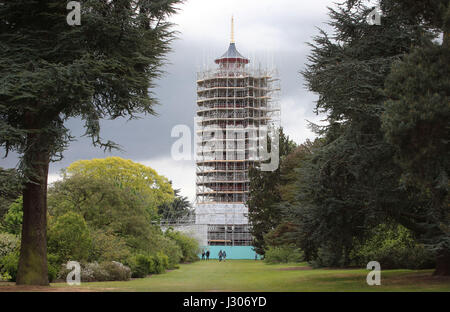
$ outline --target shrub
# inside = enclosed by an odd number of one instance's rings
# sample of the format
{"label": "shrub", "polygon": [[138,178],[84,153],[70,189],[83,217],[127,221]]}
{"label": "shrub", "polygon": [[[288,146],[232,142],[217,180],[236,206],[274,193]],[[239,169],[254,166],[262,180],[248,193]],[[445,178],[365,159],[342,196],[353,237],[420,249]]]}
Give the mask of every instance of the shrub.
{"label": "shrub", "polygon": [[16,281],[17,271],[18,270],[19,254],[18,252],[12,252],[1,258],[0,259],[0,274],[4,276],[9,276],[11,281]]}
{"label": "shrub", "polygon": [[165,272],[165,270],[169,265],[169,261],[167,255],[159,251],[156,255],[145,255],[139,254],[132,257],[128,259],[127,263],[131,269],[131,276],[136,278],[140,278],[145,277],[150,274],[160,274]]}
{"label": "shrub", "polygon": [[168,258],[168,265],[164,268],[169,269],[174,269],[179,267],[178,265],[182,259],[183,255],[181,248],[175,241],[167,237],[162,237],[163,243],[164,243],[161,249],[161,250]]}
{"label": "shrub", "polygon": [[157,254],[153,256],[149,256],[150,267],[149,272],[149,273],[154,274],[160,274],[165,272],[165,270],[168,266],[168,257],[164,254],[160,252],[157,253]]}
{"label": "shrub", "polygon": [[113,281],[122,281],[129,280],[131,277],[131,269],[123,264],[119,262],[113,261],[107,261],[109,262],[104,262],[100,264],[100,268],[101,266],[108,274],[108,280]]}
{"label": "shrub", "polygon": [[169,238],[174,240],[181,249],[182,253],[182,257],[181,262],[193,262],[199,260],[198,254],[200,250],[199,245],[197,240],[193,238],[183,234],[177,231],[173,231],[172,229],[168,229],[165,234]]}
{"label": "shrub", "polygon": [[89,261],[98,261],[102,262],[107,261],[125,261],[130,255],[130,251],[126,244],[125,240],[122,238],[106,231],[102,230],[97,230],[92,233],[92,246],[91,251],[89,257]]}
{"label": "shrub", "polygon": [[401,225],[381,224],[371,231],[369,238],[362,242],[356,241],[355,246],[350,255],[355,265],[365,267],[369,261],[378,261],[383,269],[396,269],[400,268],[413,269],[418,269],[433,268],[435,264],[433,254],[426,249],[423,245],[417,243],[414,239],[410,231]]}
{"label": "shrub", "polygon": [[20,247],[20,239],[15,235],[7,233],[0,233],[0,258],[5,256],[10,253],[14,252],[18,252]]}
{"label": "shrub", "polygon": [[134,256],[127,260],[126,264],[131,268],[132,275],[131,276],[136,278],[140,278],[144,277],[148,275],[150,270],[150,261],[148,257],[144,255],[140,254]]}
{"label": "shrub", "polygon": [[300,262],[303,260],[303,252],[299,248],[295,248],[295,246],[291,245],[283,245],[279,246],[269,246],[265,253],[264,261],[269,264],[274,263],[279,263]]}
{"label": "shrub", "polygon": [[22,197],[20,197],[10,205],[8,211],[4,216],[3,223],[5,231],[11,234],[18,235],[20,235],[22,227],[23,213],[23,202]]}
{"label": "shrub", "polygon": [[66,262],[71,260],[76,261],[82,261],[88,258],[91,246],[91,240],[87,224],[82,216],[73,212],[69,212],[52,220],[49,222],[48,237],[48,248],[49,252],[57,255],[62,262]]}
{"label": "shrub", "polygon": [[49,282],[52,282],[57,278],[60,266],[59,257],[56,255],[52,254],[48,254],[47,257],[48,272],[48,276]]}
{"label": "shrub", "polygon": [[4,272],[6,273],[0,273],[0,281],[10,281],[12,277],[10,276],[8,272]]}
{"label": "shrub", "polygon": [[324,242],[318,249],[316,254],[313,260],[309,261],[309,263],[313,268],[326,267],[340,267],[344,266],[344,261],[343,252],[339,245],[335,245],[329,242]]}
{"label": "shrub", "polygon": [[[119,262],[113,261],[108,261],[100,263],[94,262],[81,264],[81,281],[84,282],[107,281],[122,281],[129,280],[131,276],[131,272],[130,268],[126,266]],[[61,269],[58,275],[58,279],[66,280],[67,275],[71,270],[67,269],[65,263],[61,268]]]}

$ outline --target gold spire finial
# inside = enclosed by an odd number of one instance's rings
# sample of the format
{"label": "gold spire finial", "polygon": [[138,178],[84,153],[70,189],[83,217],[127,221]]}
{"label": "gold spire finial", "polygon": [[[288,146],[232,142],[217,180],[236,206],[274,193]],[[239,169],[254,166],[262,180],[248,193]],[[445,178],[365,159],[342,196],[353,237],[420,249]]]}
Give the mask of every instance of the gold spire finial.
{"label": "gold spire finial", "polygon": [[234,18],[232,14],[231,23],[231,43],[235,43],[234,34]]}

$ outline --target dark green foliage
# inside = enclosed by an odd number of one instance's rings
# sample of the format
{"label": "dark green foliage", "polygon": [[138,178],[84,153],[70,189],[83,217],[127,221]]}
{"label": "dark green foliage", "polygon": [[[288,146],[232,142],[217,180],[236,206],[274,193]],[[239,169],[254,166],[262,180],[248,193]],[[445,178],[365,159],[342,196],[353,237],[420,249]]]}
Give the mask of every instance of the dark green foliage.
{"label": "dark green foliage", "polygon": [[170,203],[164,203],[158,207],[158,213],[161,219],[168,222],[176,222],[176,221],[187,217],[193,213],[192,206],[187,197],[179,195],[180,189],[174,190],[175,195],[175,199]]}
{"label": "dark green foliage", "polygon": [[3,219],[4,214],[6,214],[12,202],[14,202],[22,193],[22,182],[20,177],[18,173],[15,169],[4,169],[0,166],[0,220]]}
{"label": "dark green foliage", "polygon": [[[396,160],[396,147],[385,139],[382,127],[382,119],[388,94],[383,90],[394,63],[401,59],[415,47],[429,46],[433,37],[426,26],[421,24],[395,1],[386,0],[380,2],[383,13],[380,27],[366,24],[366,17],[371,8],[365,7],[363,1],[349,1],[330,12],[331,23],[335,31],[333,37],[323,32],[315,38],[307,68],[303,72],[309,90],[319,94],[315,112],[326,113],[329,126],[315,128],[322,137],[322,147],[318,149],[299,167],[294,200],[282,206],[289,220],[298,225],[297,244],[305,253],[306,259],[318,265],[331,266],[345,266],[351,263],[350,254],[355,237],[364,237],[375,226],[390,217],[410,228],[412,219],[408,214],[426,210],[426,199],[418,193],[416,185],[403,186],[401,182],[403,168]],[[444,82],[436,84],[434,90],[448,90],[444,77]],[[424,92],[428,105],[434,105],[428,96]],[[408,89],[409,85],[401,81],[399,84]],[[400,74],[405,81],[410,74]],[[446,127],[441,125],[441,132]]]}
{"label": "dark green foliage", "polygon": [[301,262],[303,259],[303,252],[299,249],[292,245],[281,245],[276,247],[270,246],[265,250],[264,259],[265,262],[271,264],[276,263],[280,263]]}
{"label": "dark green foliage", "polygon": [[251,225],[251,231],[253,238],[253,244],[255,251],[259,254],[264,254],[265,243],[263,237],[281,221],[281,214],[280,210],[275,204],[280,202],[281,198],[280,190],[277,188],[281,181],[280,166],[282,165],[284,157],[290,153],[296,147],[295,143],[286,136],[281,128],[279,134],[279,151],[280,165],[275,171],[262,171],[257,167],[250,167],[249,172],[250,188],[249,197],[247,204],[249,211],[249,222]]}
{"label": "dark green foliage", "polygon": [[45,230],[47,213],[46,196],[49,161],[60,159],[64,150],[73,138],[64,123],[70,118],[77,117],[85,121],[86,135],[91,137],[94,145],[109,148],[118,147],[114,142],[102,140],[100,136],[100,120],[106,118],[114,119],[119,117],[134,118],[141,114],[154,114],[153,107],[157,102],[149,89],[154,87],[154,82],[161,74],[160,67],[174,37],[168,17],[176,12],[176,6],[181,0],[166,0],[155,2],[150,0],[130,1],[105,1],[89,0],[81,1],[81,26],[69,26],[65,20],[68,13],[66,1],[52,0],[42,1],[26,0],[10,1],[0,0],[0,75],[1,79],[0,100],[0,147],[8,151],[17,151],[21,156],[20,168],[25,179],[23,192],[24,216],[18,284],[48,285],[47,274]]}
{"label": "dark green foliage", "polygon": [[443,36],[442,43],[431,43],[417,47],[408,55],[394,65],[385,85],[385,92],[388,99],[385,104],[385,112],[382,119],[387,141],[395,148],[395,160],[402,169],[400,184],[402,188],[415,190],[416,201],[420,202],[420,206],[397,211],[399,222],[414,231],[420,240],[437,254],[435,275],[450,275],[450,229],[449,190],[450,154],[448,145],[450,134],[450,1],[418,2],[413,4],[405,0],[400,4],[414,17],[442,32]]}
{"label": "dark green foliage", "polygon": [[448,144],[450,132],[450,48],[434,44],[416,50],[395,65],[386,83],[386,92],[389,97],[383,117],[383,127],[385,131],[387,140],[396,148],[396,160],[403,170],[401,184],[406,188],[415,188],[423,204],[422,209],[404,211],[404,215],[409,219],[406,225],[419,234],[422,241],[430,245],[438,252],[445,250],[450,251],[450,234],[449,187],[450,155]]}

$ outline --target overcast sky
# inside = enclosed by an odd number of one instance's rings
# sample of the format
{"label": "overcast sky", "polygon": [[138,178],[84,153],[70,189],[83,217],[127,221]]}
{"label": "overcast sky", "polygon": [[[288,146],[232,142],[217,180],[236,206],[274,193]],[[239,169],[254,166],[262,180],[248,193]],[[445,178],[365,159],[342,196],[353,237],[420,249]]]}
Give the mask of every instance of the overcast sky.
{"label": "overcast sky", "polygon": [[[149,166],[172,181],[175,188],[181,188],[181,194],[195,200],[195,166],[193,161],[176,161],[171,158],[171,146],[177,139],[171,137],[171,130],[175,125],[184,124],[193,129],[196,97],[196,72],[205,66],[214,67],[213,59],[221,55],[227,50],[230,40],[230,18],[234,14],[236,47],[241,54],[249,58],[251,62],[257,61],[277,68],[281,86],[280,102],[281,110],[281,124],[289,136],[299,144],[315,135],[308,129],[306,120],[317,122],[322,118],[312,113],[316,96],[305,89],[303,79],[299,73],[304,67],[310,49],[305,42],[311,42],[312,37],[318,34],[317,27],[327,29],[327,6],[334,6],[332,1],[317,0],[313,1],[285,0],[187,0],[180,8],[179,13],[172,18],[179,37],[173,44],[173,50],[168,56],[168,64],[163,67],[166,73],[158,82],[158,87],[153,90],[161,104],[155,108],[159,116],[145,116],[141,119],[132,121],[120,120],[102,122],[102,138],[112,140],[120,145],[125,152],[116,151],[108,154],[90,145],[89,139],[80,136],[84,133],[82,120],[75,119],[68,121],[67,126],[77,138],[64,153],[65,158],[61,161],[51,164],[49,182],[58,178],[60,169],[77,160],[108,157],[113,155],[131,159]],[[0,159],[0,167],[15,167],[18,159],[12,155],[5,159]]]}

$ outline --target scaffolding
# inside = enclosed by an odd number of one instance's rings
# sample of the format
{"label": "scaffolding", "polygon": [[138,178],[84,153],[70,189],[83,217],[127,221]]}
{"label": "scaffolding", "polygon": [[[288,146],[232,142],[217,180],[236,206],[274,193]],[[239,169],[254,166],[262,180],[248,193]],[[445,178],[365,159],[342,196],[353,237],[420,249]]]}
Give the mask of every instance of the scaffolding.
{"label": "scaffolding", "polygon": [[279,127],[279,117],[280,111],[278,98],[279,84],[275,70],[249,67],[249,60],[241,55],[236,49],[234,41],[232,41],[227,52],[214,62],[220,66],[212,70],[203,70],[197,74],[197,106],[195,122],[196,192],[196,225],[207,225],[206,237],[201,239],[209,245],[250,246],[252,241],[248,219],[248,209],[245,204],[249,193],[249,183],[248,170],[254,164],[264,160],[262,152],[268,132]]}

